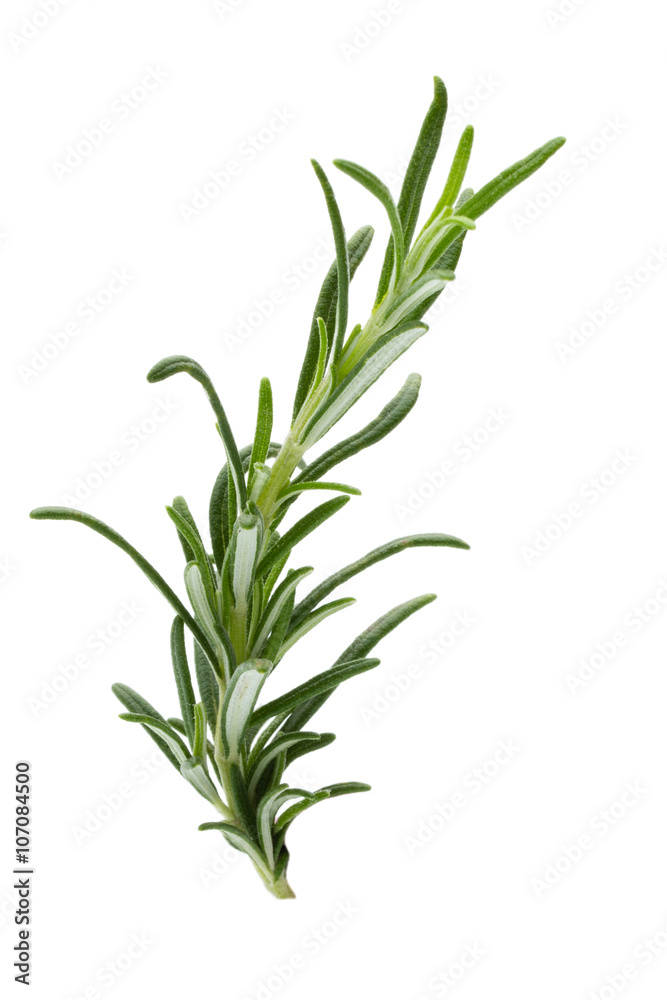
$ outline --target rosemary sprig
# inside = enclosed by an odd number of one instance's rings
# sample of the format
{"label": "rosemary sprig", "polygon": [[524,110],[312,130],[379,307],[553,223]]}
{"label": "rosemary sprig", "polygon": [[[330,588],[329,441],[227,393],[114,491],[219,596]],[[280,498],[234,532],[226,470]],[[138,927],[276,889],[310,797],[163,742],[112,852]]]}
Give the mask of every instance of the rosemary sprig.
{"label": "rosemary sprig", "polygon": [[[265,702],[262,689],[284,655],[322,621],[353,603],[350,597],[323,603],[337,588],[372,565],[411,547],[426,546],[468,549],[466,542],[445,533],[407,536],[381,546],[330,576],[297,602],[296,590],[312,570],[287,566],[298,544],[342,509],[360,490],[322,477],[341,462],[382,439],[408,415],[419,394],[420,377],[414,374],[371,423],[306,464],[303,457],[409,347],[428,330],[421,318],[455,274],[466,234],[489,208],[541,166],[565,141],[554,138],[476,192],[463,187],[474,136],[470,125],[463,132],[440,198],[415,240],[424,190],[440,143],[447,105],[445,85],[436,77],[434,95],[409,163],[398,204],[376,174],[348,160],[334,160],[336,168],[365,187],[385,207],[391,231],[375,301],[367,322],[348,331],[349,286],[371,243],[373,229],[363,226],[348,241],[336,197],[326,173],[315,160],[312,165],[323,191],[334,235],[336,259],[324,281],[315,310],[294,401],[292,423],[282,444],[273,441],[273,399],[269,379],[260,382],[255,439],[240,449],[212,381],[199,363],[185,355],[164,358],[147,373],[151,383],[185,372],[201,384],[212,407],[227,459],[213,487],[209,509],[210,551],[182,496],[166,507],[185,553],[185,586],[191,607],[190,611],[149,561],[117,532],[88,513],[61,507],[44,507],[31,511],[32,518],[79,521],[125,550],[169,602],[176,614],[171,630],[171,655],[181,717],[166,718],[127,685],[115,684],[112,689],[127,710],[120,718],[141,725],[179,772],[222,817],[199,828],[219,830],[230,844],[248,855],[268,889],[280,899],[294,896],[286,877],[289,855],[284,838],[297,816],[322,800],[370,788],[356,781],[326,786],[315,792],[289,786],[282,778],[294,759],[329,745],[335,736],[303,730],[315,713],[343,682],[376,667],[380,661],[367,655],[396,626],[435,598],[429,593],[391,609],[356,638],[331,665],[286,693]],[[278,528],[302,493],[317,489],[335,493],[281,533]],[[189,658],[185,637],[186,628],[194,645]]]}

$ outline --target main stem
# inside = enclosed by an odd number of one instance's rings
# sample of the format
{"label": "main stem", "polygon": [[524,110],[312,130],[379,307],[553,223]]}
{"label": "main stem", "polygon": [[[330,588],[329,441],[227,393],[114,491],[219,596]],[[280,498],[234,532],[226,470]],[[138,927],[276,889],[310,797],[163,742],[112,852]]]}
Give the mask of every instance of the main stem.
{"label": "main stem", "polygon": [[262,514],[266,528],[270,526],[276,501],[281,492],[289,482],[292,474],[298,465],[304,453],[305,449],[294,440],[291,430],[281,448],[272,466],[269,478],[258,500],[258,506]]}

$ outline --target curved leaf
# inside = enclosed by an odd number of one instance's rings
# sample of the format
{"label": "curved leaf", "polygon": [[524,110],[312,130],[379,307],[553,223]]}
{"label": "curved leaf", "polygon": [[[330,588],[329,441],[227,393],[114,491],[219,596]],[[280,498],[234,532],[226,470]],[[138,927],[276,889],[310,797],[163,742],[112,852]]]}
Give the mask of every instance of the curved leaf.
{"label": "curved leaf", "polygon": [[[366,656],[375,645],[405,619],[435,599],[435,595],[427,594],[410,600],[397,606],[378,619],[362,633],[344,650],[331,669],[341,666],[350,660]],[[282,727],[285,732],[298,731],[309,721],[330,696],[331,691],[325,691],[303,703],[293,711]]]}
{"label": "curved leaf", "polygon": [[198,826],[199,831],[216,830],[221,832],[232,846],[248,855],[267,881],[271,881],[272,873],[266,858],[257,845],[252,841],[248,835],[232,824],[220,821],[222,822],[206,822]]}
{"label": "curved leaf", "polygon": [[350,678],[374,668],[380,663],[380,659],[370,658],[353,658],[348,661],[337,664],[256,710],[250,720],[250,727],[256,727],[262,725],[273,716],[293,711],[300,705],[325,692],[330,693],[344,681]]}
{"label": "curved leaf", "polygon": [[240,502],[240,509],[244,508],[246,501],[246,490],[241,463],[237,446],[222,404],[207,373],[197,361],[185,355],[174,355],[163,359],[152,367],[146,377],[150,383],[155,383],[182,372],[186,373],[202,385],[218,421],[218,427],[232,472],[236,492]]}
{"label": "curved leaf", "polygon": [[308,614],[300,620],[299,624],[286,633],[278,653],[274,658],[274,664],[278,663],[292,646],[321,622],[335,613],[348,607],[357,602],[355,598],[341,598],[320,607]]}
{"label": "curved leaf", "polygon": [[353,162],[342,159],[335,159],[333,162],[336,167],[358,182],[376,197],[386,210],[391,226],[394,251],[394,265],[393,270],[398,281],[402,272],[405,254],[405,240],[401,220],[389,188],[377,176],[367,169]]}
{"label": "curved leaf", "polygon": [[348,313],[348,303],[350,279],[350,270],[345,232],[339,208],[331,185],[324,171],[319,163],[314,158],[311,162],[323,190],[332,227],[336,252],[337,280],[337,297],[335,326],[332,346],[333,350],[333,357],[334,363],[340,352],[347,325]]}
{"label": "curved leaf", "polygon": [[205,634],[190,614],[185,606],[159,573],[126,539],[108,525],[91,515],[75,509],[60,507],[41,507],[30,512],[30,517],[36,519],[70,520],[82,523],[109,540],[132,558],[151,582],[165,597],[175,611],[188,627],[212,663],[215,661],[215,654],[211,645]]}
{"label": "curved leaf", "polygon": [[176,731],[166,722],[147,715],[132,713],[122,713],[118,716],[125,721],[137,723],[156,732],[165,742],[176,759],[181,764],[190,757],[189,751]]}
{"label": "curved leaf", "polygon": [[346,782],[323,787],[312,794],[312,798],[296,804],[283,812],[276,821],[275,826],[277,831],[288,827],[298,815],[317,802],[347,794],[351,794],[371,790],[371,786],[361,782]]}
{"label": "curved leaf", "polygon": [[336,588],[373,565],[385,559],[415,547],[447,547],[467,550],[471,547],[465,542],[457,537],[445,534],[433,533],[404,536],[396,539],[372,550],[362,557],[328,577],[315,588],[295,607],[290,624],[293,628],[326,597]]}

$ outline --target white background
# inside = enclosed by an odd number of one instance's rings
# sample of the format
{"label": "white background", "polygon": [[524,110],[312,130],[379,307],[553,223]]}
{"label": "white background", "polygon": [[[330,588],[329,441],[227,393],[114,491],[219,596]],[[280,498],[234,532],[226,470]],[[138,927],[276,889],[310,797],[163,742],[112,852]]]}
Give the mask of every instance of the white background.
{"label": "white background", "polygon": [[[236,998],[429,997],[658,998],[667,984],[665,634],[666,627],[664,322],[658,318],[665,273],[663,37],[649,0],[556,2],[444,4],[434,0],[405,0],[374,22],[387,3],[238,0],[234,3],[71,0],[46,19],[35,0],[5,0],[2,6],[2,201],[4,514],[1,534],[4,690],[1,899],[3,976],[12,976],[12,764],[26,757],[34,768],[34,987],[38,999],[215,995]],[[154,749],[142,731],[119,723],[110,683],[124,680],[169,715],[177,711],[168,650],[169,607],[125,556],[79,525],[29,521],[32,506],[61,502],[83,480],[96,484],[78,505],[108,521],[142,549],[181,593],[181,552],[163,505],[182,492],[202,525],[222,452],[200,387],[183,377],[152,387],[143,378],[154,361],[173,352],[193,355],[212,373],[241,444],[252,438],[258,379],[270,374],[276,399],[276,434],[284,435],[312,308],[330,257],[314,266],[313,250],[328,238],[328,219],[309,159],[353,158],[385,177],[395,192],[430,97],[434,72],[450,89],[450,117],[426,201],[436,201],[461,129],[471,121],[478,133],[467,180],[475,188],[555,134],[569,142],[544,169],[485,216],[467,240],[456,285],[425,338],[391,370],[335,432],[350,433],[374,415],[413,369],[424,374],[420,403],[394,435],[339,469],[364,492],[302,548],[318,579],[385,540],[412,531],[449,531],[469,541],[471,552],[419,549],[376,567],[341,590],[359,602],[301,644],[272,693],[326,667],[364,626],[401,599],[434,590],[440,598],[382,643],[382,666],[340,689],[316,721],[339,740],[294,770],[301,784],[366,779],[374,791],[318,806],[292,830],[290,875],[297,901],[279,902],[268,895],[243,856],[226,864],[223,838],[196,830],[212,813],[167,766],[144,765]],[[369,221],[378,229],[375,245],[354,283],[351,320],[367,317],[388,231],[381,207],[331,167],[348,232]],[[207,180],[234,158],[242,168],[195,216],[184,210]],[[103,117],[113,128],[77,166],[57,167]],[[80,304],[91,295],[99,303],[115,268],[128,284],[88,323]],[[233,343],[238,325],[275,292],[283,298],[243,342]],[[276,108],[289,122],[250,160],[247,142],[275,120]],[[154,87],[130,112],[119,109],[150,70]],[[116,450],[123,460],[103,482],[93,473]],[[140,610],[124,629],[114,626],[124,602]],[[501,766],[491,763],[501,740],[516,748]],[[116,636],[100,653],[91,647],[98,628]],[[150,415],[166,399],[172,412],[159,424]],[[483,427],[491,409],[503,412],[502,426]],[[594,656],[585,684],[567,684]],[[478,449],[468,461],[462,440],[471,433]],[[455,615],[472,623],[453,641]],[[88,665],[62,674],[78,654]]]}

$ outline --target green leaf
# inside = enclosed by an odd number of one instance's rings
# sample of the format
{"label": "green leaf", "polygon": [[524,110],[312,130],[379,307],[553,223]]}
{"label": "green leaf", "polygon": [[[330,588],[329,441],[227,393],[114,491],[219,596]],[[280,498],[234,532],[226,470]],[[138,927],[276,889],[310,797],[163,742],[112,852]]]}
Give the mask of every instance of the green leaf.
{"label": "green leaf", "polygon": [[350,678],[374,668],[381,663],[379,659],[355,658],[343,663],[337,664],[263,706],[255,711],[250,721],[250,726],[254,728],[262,725],[273,716],[285,713],[287,711],[293,712],[299,705],[325,692],[330,693],[343,682]]}
{"label": "green leaf", "polygon": [[383,615],[378,619],[354,640],[339,657],[337,663],[348,661],[352,657],[365,656],[383,638],[410,616],[436,599],[436,594],[425,594],[411,599],[398,605]]}
{"label": "green leaf", "polygon": [[[130,687],[120,683],[114,683],[112,687],[112,691],[125,707],[131,712],[148,716],[161,722],[166,722],[163,716],[145,699]],[[180,771],[179,762],[169,748],[168,744],[154,731],[145,725],[144,730],[175,768]]]}
{"label": "green leaf", "polygon": [[410,374],[401,389],[383,409],[377,417],[358,432],[329,449],[307,466],[293,481],[293,486],[305,481],[316,480],[341,462],[376,443],[387,435],[404,420],[415,404],[418,397],[422,377],[417,374]]}
{"label": "green leaf", "polygon": [[[416,226],[424,192],[440,143],[447,110],[447,93],[443,81],[436,76],[434,80],[434,97],[425,118],[405,175],[397,208],[403,230],[406,248],[409,248]],[[379,304],[387,292],[392,271],[394,258],[393,239],[388,243],[375,304]]]}
{"label": "green leaf", "polygon": [[[176,526],[180,536],[186,543],[200,569],[202,578],[208,597],[209,602],[213,607],[215,603],[215,591],[216,587],[209,559],[203,542],[185,501],[182,497],[177,497],[174,502],[174,506],[166,506],[167,513]],[[187,511],[186,517],[176,507],[176,501],[180,501],[179,506]]]}
{"label": "green leaf", "polygon": [[251,488],[254,477],[254,468],[257,463],[265,463],[267,458],[271,441],[271,434],[273,423],[273,404],[271,384],[268,378],[262,378],[260,384],[255,435],[249,465],[248,488]]}
{"label": "green leaf", "polygon": [[178,734],[166,721],[157,719],[151,715],[131,713],[120,713],[119,718],[131,722],[140,724],[146,728],[153,730],[166,743],[174,757],[178,760],[179,765],[190,757],[189,751]]}
{"label": "green leaf", "polygon": [[468,166],[474,138],[474,128],[469,124],[462,133],[443,192],[431,215],[423,228],[422,233],[432,224],[446,207],[454,206],[461,190],[466,171]]}
{"label": "green leaf", "polygon": [[216,830],[221,831],[229,843],[238,850],[247,854],[263,875],[268,882],[272,879],[272,872],[264,855],[250,837],[237,827],[225,822],[205,822],[198,827],[199,831]]}
{"label": "green leaf", "polygon": [[239,665],[231,679],[222,703],[220,725],[220,737],[226,761],[240,762],[248,723],[261,689],[273,666],[268,660],[252,659]]}
{"label": "green leaf", "polygon": [[[338,263],[336,259],[331,266],[324,280],[314,313],[308,342],[294,401],[292,419],[295,420],[305,400],[313,381],[319,356],[320,338],[318,318],[324,320],[327,330],[334,330],[337,307],[338,273]],[[373,235],[373,227],[365,226],[355,232],[347,244],[347,251],[351,280],[370,246]]]}
{"label": "green leaf", "polygon": [[177,616],[173,621],[171,631],[171,657],[183,722],[188,740],[195,754],[203,755],[194,747],[195,735],[195,711],[196,699],[193,687],[188,663],[185,642],[183,621]]}
{"label": "green leaf", "polygon": [[193,755],[200,757],[205,763],[207,756],[208,741],[207,738],[207,721],[206,710],[203,702],[199,702],[194,707],[194,732],[192,741]]}
{"label": "green leaf", "polygon": [[152,384],[178,373],[185,372],[202,385],[207,395],[218,422],[218,428],[224,445],[234,482],[235,489],[240,502],[240,510],[246,506],[246,488],[238,449],[223,407],[210,378],[201,365],[192,358],[182,355],[175,355],[163,359],[151,368],[146,379]]}
{"label": "green leaf", "polygon": [[181,774],[199,793],[219,810],[230,816],[232,815],[220,798],[218,791],[209,776],[199,756],[193,756],[180,764]]}
{"label": "green leaf", "polygon": [[[196,526],[188,507],[183,497],[178,496],[174,500],[172,506],[182,517],[188,520],[192,529],[197,532]],[[195,554],[184,535],[178,530],[178,537],[184,552],[186,563],[195,559]]]}
{"label": "green leaf", "polygon": [[295,592],[292,590],[282,608],[269,637],[262,650],[262,655],[271,660],[275,665],[277,656],[282,644],[288,628],[295,601]]}
{"label": "green leaf", "polygon": [[207,638],[209,646],[215,651],[212,666],[220,681],[226,683],[234,670],[235,662],[235,654],[228,635],[222,625],[217,620],[209,603],[201,572],[197,563],[190,563],[186,566],[185,575],[185,585],[197,619],[201,623],[202,629]]}
{"label": "green leaf", "polygon": [[329,337],[325,321],[319,316],[317,320],[320,343],[317,364],[311,391],[314,391],[320,384],[324,376],[327,360],[330,350],[331,343]]}
{"label": "green leaf", "polygon": [[[441,256],[435,263],[435,269],[439,269],[455,271],[458,265],[467,231],[463,229],[460,235],[449,244]],[[411,313],[409,319],[415,322],[423,318],[441,293],[437,293],[422,302],[418,308]],[[454,208],[457,213],[466,202],[473,194],[473,190],[469,188],[462,191]]]}
{"label": "green leaf", "polygon": [[468,230],[475,229],[475,223],[465,216],[459,214],[446,216],[440,223],[436,222],[415,244],[410,257],[410,268],[413,273],[420,273],[427,272],[437,264],[447,249],[459,239]]}
{"label": "green leaf", "polygon": [[274,820],[277,812],[286,802],[294,798],[310,799],[313,794],[305,790],[296,788],[290,788],[284,783],[275,788],[271,789],[264,795],[257,809],[257,830],[261,846],[272,867],[274,866],[273,831]]}
{"label": "green leaf", "polygon": [[215,661],[215,654],[209,640],[175,593],[152,565],[128,542],[116,531],[92,515],[75,509],[60,507],[43,507],[32,510],[29,517],[36,519],[71,520],[86,525],[109,540],[132,558],[151,582],[164,596],[178,615],[188,627],[212,663]]}
{"label": "green leaf", "polygon": [[472,219],[477,219],[506,194],[529,177],[563,146],[566,140],[563,136],[549,141],[524,158],[503,171],[495,178],[479,190],[465,203],[465,214]]}
{"label": "green leaf", "polygon": [[[206,745],[208,762],[213,768],[216,777],[220,780],[220,774],[215,759],[215,753],[213,743],[207,739]],[[174,717],[169,717],[167,721],[171,727],[177,731],[182,736],[186,736],[185,729],[182,719]],[[202,757],[203,766],[207,769],[207,765]]]}
{"label": "green leaf", "polygon": [[[224,464],[216,479],[211,495],[209,507],[209,527],[215,561],[218,569],[222,569],[225,551],[231,530],[229,523],[228,496],[228,489],[229,471],[228,464]],[[244,473],[249,469],[252,445],[247,445],[239,453]],[[271,441],[269,446],[267,458],[277,455],[281,447],[280,443]]]}
{"label": "green leaf", "polygon": [[295,607],[290,624],[292,628],[299,624],[316,606],[336,588],[373,565],[385,559],[415,547],[447,547],[468,550],[470,545],[455,536],[435,533],[431,534],[419,534],[400,537],[373,549],[364,556],[328,577],[315,588]]}
{"label": "green leaf", "polygon": [[297,570],[290,571],[286,578],[277,589],[269,601],[257,628],[256,635],[252,636],[250,656],[255,657],[260,655],[272,629],[283,611],[285,604],[293,594],[299,583],[314,571],[312,567],[304,567]]}
{"label": "green leaf", "polygon": [[319,802],[329,798],[329,793],[322,789],[317,792],[312,793],[310,797],[299,802],[285,810],[277,819],[275,823],[276,832],[287,828],[298,815]]}
{"label": "green leaf", "polygon": [[205,708],[208,723],[211,729],[211,733],[214,735],[220,694],[220,690],[216,676],[208,659],[197,642],[194,643],[194,651],[195,670],[200,698]]}
{"label": "green leaf", "polygon": [[334,363],[340,353],[347,325],[350,276],[350,268],[347,250],[347,242],[340,212],[332,187],[324,171],[318,162],[314,158],[311,162],[323,190],[332,227],[336,252],[337,278],[337,293],[336,314],[333,344],[333,357]]}
{"label": "green leaf", "polygon": [[269,549],[259,562],[256,571],[258,577],[264,576],[283,555],[330,517],[343,507],[349,500],[348,496],[334,498],[320,505],[303,517],[280,538],[278,542]]}
{"label": "green leaf", "polygon": [[[335,668],[355,659],[366,656],[378,642],[408,617],[436,599],[434,594],[426,594],[403,603],[397,606],[378,619],[354,640],[340,655],[331,669]],[[286,733],[299,730],[309,721],[330,696],[331,691],[325,691],[297,707],[285,722],[283,728]]]}
{"label": "green leaf", "polygon": [[416,312],[424,302],[438,296],[449,282],[455,278],[454,272],[450,270],[445,271],[432,269],[415,280],[405,292],[395,298],[387,312],[383,325],[387,327],[393,327],[401,322],[411,322]]}
{"label": "green leaf", "polygon": [[342,598],[322,606],[303,617],[299,624],[287,633],[277,655],[273,658],[276,665],[291,647],[321,622],[333,614],[350,606],[357,601],[353,598]]}
{"label": "green leaf", "polygon": [[299,803],[285,810],[277,820],[275,824],[277,831],[289,826],[298,815],[317,802],[347,794],[362,792],[371,790],[371,786],[360,782],[345,782],[323,787],[315,792],[310,800]]}
{"label": "green leaf", "polygon": [[[291,554],[291,550],[287,550],[281,554],[280,558],[275,562],[271,569],[263,578],[263,594],[264,604],[268,601],[279,578]],[[281,537],[279,532],[272,527],[269,542],[269,546],[267,546],[267,553],[273,545],[277,544]]]}
{"label": "green leaf", "polygon": [[275,737],[273,741],[267,745],[257,759],[250,775],[248,791],[252,801],[263,773],[266,769],[275,759],[279,755],[289,750],[298,744],[316,744],[320,742],[323,735],[311,732],[286,732]]}
{"label": "green leaf", "polygon": [[241,768],[235,761],[230,768],[230,781],[231,803],[234,812],[240,819],[249,835],[253,840],[257,839],[256,820],[248,794],[248,790],[246,786]]}
{"label": "green leaf", "polygon": [[337,159],[333,161],[335,166],[362,185],[379,200],[387,212],[391,226],[394,252],[394,265],[393,270],[396,280],[400,279],[403,267],[405,254],[405,242],[402,223],[391,193],[385,184],[373,173],[360,165],[344,159]]}
{"label": "green leaf", "polygon": [[401,325],[378,339],[368,351],[344,378],[334,391],[316,412],[304,429],[301,443],[309,448],[330,430],[333,426],[401,354],[429,329],[422,323],[413,324],[409,323]]}
{"label": "green leaf", "polygon": [[264,529],[262,516],[257,512],[257,508],[252,505],[255,511],[247,510],[242,513],[235,524],[233,536],[225,560],[223,574],[227,579],[235,606],[247,605],[251,597],[255,576],[255,569],[263,541]]}
{"label": "green leaf", "polygon": [[336,482],[326,482],[319,481],[313,482],[290,483],[280,494],[277,499],[276,504],[278,505],[290,498],[302,492],[312,490],[329,490],[336,491],[352,495],[361,495],[361,491],[355,487]]}
{"label": "green leaf", "polygon": [[283,770],[290,766],[296,759],[311,752],[325,748],[334,742],[336,738],[335,734],[331,733],[322,733],[319,742],[307,741],[295,744],[289,748],[286,754],[285,766]]}
{"label": "green leaf", "polygon": [[251,772],[258,758],[270,740],[288,716],[290,712],[287,712],[282,715],[276,716],[269,721],[260,732],[260,727],[255,727],[249,724],[247,729],[248,737],[248,744],[251,748],[247,762],[247,771]]}
{"label": "green leaf", "polygon": [[165,723],[166,719],[142,696],[125,684],[115,682],[112,686],[112,691],[125,707],[131,712],[146,715],[161,722]]}

